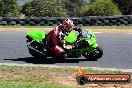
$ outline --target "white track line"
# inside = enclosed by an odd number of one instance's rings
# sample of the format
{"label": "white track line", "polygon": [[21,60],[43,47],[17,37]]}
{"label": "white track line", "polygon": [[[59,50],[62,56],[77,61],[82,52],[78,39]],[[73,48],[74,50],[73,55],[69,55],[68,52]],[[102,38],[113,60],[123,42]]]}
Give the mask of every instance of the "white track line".
{"label": "white track line", "polygon": [[132,34],[132,33],[128,33],[128,34]]}
{"label": "white track line", "polygon": [[122,68],[124,69],[112,68],[106,68],[94,67],[83,67],[86,68],[92,68],[98,70],[104,70],[117,71],[128,72],[132,72],[132,69],[126,69]]}
{"label": "white track line", "polygon": [[96,34],[101,33],[103,32],[94,32]]}
{"label": "white track line", "polygon": [[[61,66],[48,64],[45,65],[41,64],[36,64],[38,65],[32,64],[23,64],[9,63],[0,63],[0,65],[14,66],[29,66],[40,67],[44,67],[57,68],[65,68],[69,67],[72,68],[76,68],[76,69],[80,66]],[[132,69],[125,69],[111,68],[107,68],[93,67],[81,67],[85,69],[91,68],[97,70],[104,70],[117,71],[128,72],[132,72]]]}

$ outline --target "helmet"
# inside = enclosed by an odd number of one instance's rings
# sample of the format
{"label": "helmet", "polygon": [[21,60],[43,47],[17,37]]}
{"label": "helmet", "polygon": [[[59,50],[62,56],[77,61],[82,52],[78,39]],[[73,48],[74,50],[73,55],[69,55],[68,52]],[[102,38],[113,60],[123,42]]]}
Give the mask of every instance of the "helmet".
{"label": "helmet", "polygon": [[73,26],[74,26],[73,21],[69,19],[67,19],[63,22],[64,28],[65,26],[65,31],[68,32],[70,32],[71,31]]}

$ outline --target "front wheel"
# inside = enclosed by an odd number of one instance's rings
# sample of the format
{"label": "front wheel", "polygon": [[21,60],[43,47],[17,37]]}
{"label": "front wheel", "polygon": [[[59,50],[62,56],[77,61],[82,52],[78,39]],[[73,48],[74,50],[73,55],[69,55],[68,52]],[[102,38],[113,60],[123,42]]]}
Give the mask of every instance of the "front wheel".
{"label": "front wheel", "polygon": [[83,56],[89,60],[92,60],[97,61],[97,59],[101,58],[103,54],[103,51],[101,47],[99,45],[97,48],[93,49],[93,52],[91,53],[87,52],[87,51],[82,54]]}
{"label": "front wheel", "polygon": [[93,58],[94,58],[98,59],[102,57],[103,53],[103,49],[99,46],[93,50]]}

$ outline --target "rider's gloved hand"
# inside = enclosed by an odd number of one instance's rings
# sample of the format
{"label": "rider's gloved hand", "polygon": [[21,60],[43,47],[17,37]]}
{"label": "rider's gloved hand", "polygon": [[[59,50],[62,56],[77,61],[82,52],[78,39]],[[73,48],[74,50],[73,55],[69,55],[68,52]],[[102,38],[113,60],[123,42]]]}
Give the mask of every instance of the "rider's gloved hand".
{"label": "rider's gloved hand", "polygon": [[63,47],[66,49],[72,49],[74,47],[71,45],[64,45]]}
{"label": "rider's gloved hand", "polygon": [[77,43],[76,43],[72,45],[72,48],[77,48],[78,47]]}

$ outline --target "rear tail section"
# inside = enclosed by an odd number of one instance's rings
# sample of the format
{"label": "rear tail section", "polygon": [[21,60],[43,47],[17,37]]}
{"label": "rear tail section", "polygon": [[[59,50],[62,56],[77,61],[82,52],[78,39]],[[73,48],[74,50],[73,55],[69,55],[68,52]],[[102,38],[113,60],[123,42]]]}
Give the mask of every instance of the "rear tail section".
{"label": "rear tail section", "polygon": [[28,32],[27,30],[27,35],[28,39],[31,39],[37,42],[42,44],[44,39],[45,39],[46,35],[46,32],[39,30],[29,30]]}
{"label": "rear tail section", "polygon": [[31,30],[27,31],[27,37],[26,35],[27,41],[26,39],[28,49],[30,54],[33,56],[37,58],[42,58],[46,56],[45,53],[46,39],[46,32],[39,30]]}

